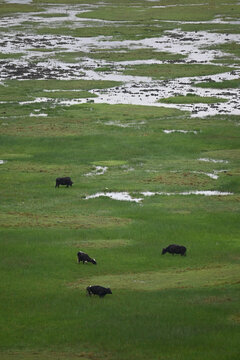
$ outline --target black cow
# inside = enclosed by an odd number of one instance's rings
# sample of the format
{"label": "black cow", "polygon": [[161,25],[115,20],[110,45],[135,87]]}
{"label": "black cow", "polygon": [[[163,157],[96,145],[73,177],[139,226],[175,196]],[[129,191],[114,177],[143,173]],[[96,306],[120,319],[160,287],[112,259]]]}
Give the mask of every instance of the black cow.
{"label": "black cow", "polygon": [[59,185],[66,185],[66,187],[72,186],[73,183],[70,177],[64,177],[60,178],[56,178],[56,183],[55,188],[58,187],[59,189]]}
{"label": "black cow", "polygon": [[96,260],[92,258],[89,257],[89,255],[83,252],[79,251],[77,254],[78,259],[78,263],[80,263],[82,260],[83,264],[86,262],[90,262],[94,264],[97,264]]}
{"label": "black cow", "polygon": [[87,295],[91,296],[92,295],[98,295],[99,297],[103,297],[107,294],[112,294],[112,292],[110,288],[106,288],[98,285],[93,285],[95,286],[89,286],[86,288],[87,294]]}
{"label": "black cow", "polygon": [[162,252],[162,256],[163,255],[167,252],[173,255],[176,254],[181,254],[181,256],[185,256],[186,255],[186,251],[187,251],[186,247],[178,245],[172,244],[173,245],[169,245],[167,248],[163,248]]}

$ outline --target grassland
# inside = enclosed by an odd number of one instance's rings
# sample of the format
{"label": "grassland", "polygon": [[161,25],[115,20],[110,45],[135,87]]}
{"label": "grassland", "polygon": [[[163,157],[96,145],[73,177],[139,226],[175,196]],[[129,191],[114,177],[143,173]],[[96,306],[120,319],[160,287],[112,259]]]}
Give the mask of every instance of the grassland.
{"label": "grassland", "polygon": [[197,83],[194,85],[198,87],[208,88],[212,88],[227,89],[236,88],[240,87],[240,79],[235,79],[237,80],[227,80],[219,82],[211,81],[207,82]]}
{"label": "grassland", "polygon": [[129,66],[123,71],[125,75],[143,76],[147,76],[152,77],[156,79],[170,79],[179,77],[198,76],[205,76],[211,74],[215,74],[229,71],[232,69],[229,67],[210,65],[184,64],[161,64],[159,65],[153,64],[151,65],[139,65]]}
{"label": "grassland", "polygon": [[[170,359],[186,359],[195,354],[199,360],[203,353],[206,358],[237,358],[238,298],[238,221],[240,193],[238,152],[239,137],[234,117],[231,122],[215,117],[196,122],[177,110],[121,105],[117,106],[88,104],[63,108],[49,109],[48,117],[31,119],[27,115],[8,121],[8,125],[1,128],[1,158],[7,162],[1,165],[2,190],[1,223],[2,279],[1,284],[2,358],[37,359],[42,357],[74,359],[79,354],[82,358],[141,359],[158,357],[162,354]],[[165,197],[157,196],[145,199],[142,205],[115,201],[104,198],[85,200],[84,195],[106,190],[111,191],[179,191],[193,189],[212,189],[235,192],[231,197]],[[102,299],[85,297],[85,287],[93,282],[112,287],[113,295]],[[210,172],[214,169],[222,169],[224,165],[199,162],[198,158],[203,157],[228,160],[227,173],[220,173],[219,179],[215,180],[192,171]],[[177,241],[186,245],[189,251],[186,257],[161,256],[161,248]],[[97,259],[99,265],[77,265],[76,254],[80,248]],[[54,188],[55,177],[71,175],[75,184],[71,188]],[[145,121],[139,128],[121,128],[104,125],[110,119],[124,123]],[[200,135],[164,134],[161,130],[166,128],[197,129]],[[108,171],[102,176],[85,177],[94,165],[108,166]],[[224,344],[219,355],[219,343]],[[205,352],[206,347],[211,347],[210,353]]]}
{"label": "grassland", "polygon": [[153,59],[165,61],[168,60],[178,60],[183,59],[187,56],[180,54],[173,54],[165,52],[160,52],[154,51],[150,49],[140,49],[134,50],[124,49],[119,49],[107,50],[97,51],[93,51],[89,53],[79,52],[65,52],[67,53],[62,52],[56,56],[63,61],[70,62],[75,62],[79,61],[79,58],[88,57],[95,59],[99,59],[114,62],[125,61],[144,60]]}
{"label": "grassland", "polygon": [[[37,97],[40,97],[66,99],[83,98],[94,97],[94,95],[87,90],[110,88],[116,86],[120,84],[120,82],[110,81],[102,81],[70,80],[44,80],[40,81],[32,80],[22,82],[20,86],[18,81],[13,80],[9,80],[4,83],[4,85],[0,85],[0,101],[14,102],[29,101],[33,100]],[[8,110],[11,110],[11,106],[7,106]]]}
{"label": "grassland", "polygon": [[217,15],[224,15],[225,17],[229,16],[235,18],[239,17],[240,6],[236,4],[229,6],[225,4],[222,4],[217,7],[213,5],[213,7],[210,2],[204,7],[200,5],[193,6],[186,4],[185,6],[160,8],[156,7],[142,6],[135,8],[127,5],[123,6],[112,6],[100,8],[96,10],[90,12],[86,12],[79,15],[81,17],[92,18],[96,19],[124,21],[138,21],[143,22],[147,19],[152,21],[157,20],[184,21],[205,21],[213,19]]}
{"label": "grassland", "polygon": [[[114,81],[72,80],[58,80],[54,79],[17,81],[8,79],[0,83],[0,161],[1,184],[0,235],[1,260],[0,265],[0,356],[1,360],[187,360],[239,360],[239,265],[240,157],[239,140],[240,136],[239,117],[227,114],[201,118],[192,118],[189,112],[158,106],[115,105],[92,103],[68,106],[60,105],[60,101],[94,96],[92,90],[117,87],[123,84]],[[233,0],[227,7],[226,0],[209,1],[207,6],[201,6],[197,0],[181,0],[182,7],[150,8],[146,1],[106,0],[101,6],[78,16],[112,20],[130,20],[133,26],[109,24],[82,28],[36,26],[29,23],[26,32],[82,36],[109,34],[115,39],[139,38],[157,36],[177,25],[160,20],[211,20],[216,15],[237,18],[239,5]],[[154,59],[176,61],[183,59],[181,54],[172,54],[144,49],[120,49],[126,52],[94,50],[88,54],[84,51],[49,53],[42,47],[38,51],[46,52],[46,56],[73,63],[86,55],[96,60],[121,61]],[[214,74],[233,70],[227,66],[173,63],[160,65],[140,65],[124,69],[125,74],[150,76],[163,79]],[[0,3],[0,11],[3,16],[20,11],[44,10],[44,3],[61,4],[63,0],[35,0],[31,4],[21,5]],[[141,203],[114,200],[104,197],[86,200],[86,196],[100,192],[128,192],[133,198],[142,197]],[[191,190],[207,190],[232,193],[226,196],[168,195],[142,196],[142,192],[159,192],[178,193]],[[211,30],[239,32],[239,27],[231,24],[178,24],[197,30]],[[97,284],[111,288],[113,293],[102,299],[86,297],[85,288],[89,285]],[[172,243],[178,243],[187,246],[187,257],[161,255],[162,248]],[[224,89],[238,89],[239,79],[220,82],[206,81],[195,86]],[[169,100],[190,103],[220,101],[211,97],[177,96]],[[81,249],[97,260],[97,265],[77,263],[76,254]],[[71,176],[74,183],[71,188],[55,188],[55,179],[60,176]],[[178,0],[165,0],[150,4],[157,5],[178,5]],[[235,43],[231,43],[223,49],[238,57]],[[0,54],[1,61],[22,56],[19,54]],[[103,175],[94,175],[95,166],[108,167]],[[66,5],[86,3],[86,0],[64,0]],[[187,133],[175,132],[166,134],[164,130],[183,130]],[[215,180],[208,175],[219,175]],[[23,23],[18,30],[25,31]],[[36,98],[44,98],[39,102],[34,102]],[[42,13],[44,19],[50,16]]]}
{"label": "grassland", "polygon": [[207,103],[226,102],[227,100],[222,98],[212,97],[203,97],[190,94],[189,94],[185,96],[178,95],[180,96],[171,97],[163,99],[161,99],[158,101],[164,103],[177,104],[183,104],[202,103]]}

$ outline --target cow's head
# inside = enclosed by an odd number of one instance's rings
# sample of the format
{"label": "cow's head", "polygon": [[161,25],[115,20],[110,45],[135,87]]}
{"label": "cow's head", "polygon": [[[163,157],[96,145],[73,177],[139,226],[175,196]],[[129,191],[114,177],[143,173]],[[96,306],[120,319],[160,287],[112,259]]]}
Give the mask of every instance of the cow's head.
{"label": "cow's head", "polygon": [[163,248],[162,251],[162,255],[163,255],[167,252],[166,248]]}
{"label": "cow's head", "polygon": [[112,294],[112,292],[110,288],[107,288],[107,294]]}
{"label": "cow's head", "polygon": [[94,259],[93,258],[91,262],[94,264],[97,264],[96,260]]}

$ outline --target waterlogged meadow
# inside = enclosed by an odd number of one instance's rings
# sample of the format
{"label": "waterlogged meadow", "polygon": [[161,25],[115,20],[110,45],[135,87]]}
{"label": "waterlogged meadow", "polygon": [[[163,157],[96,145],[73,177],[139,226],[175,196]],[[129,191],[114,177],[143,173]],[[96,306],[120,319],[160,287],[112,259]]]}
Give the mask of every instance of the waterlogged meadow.
{"label": "waterlogged meadow", "polygon": [[[1,321],[0,340],[0,358],[4,360],[80,359],[139,360],[237,360],[239,356],[239,272],[240,149],[239,66],[239,2],[222,0],[200,2],[195,0],[169,1],[119,0],[93,1],[73,0],[0,0],[0,171],[1,175],[0,242],[1,255],[0,312]],[[88,285],[100,285],[111,288],[112,294],[102,298],[85,296]],[[160,254],[170,243],[187,246],[187,256]],[[79,249],[97,260],[97,265],[76,263]],[[55,188],[55,178],[71,176],[73,186]]]}

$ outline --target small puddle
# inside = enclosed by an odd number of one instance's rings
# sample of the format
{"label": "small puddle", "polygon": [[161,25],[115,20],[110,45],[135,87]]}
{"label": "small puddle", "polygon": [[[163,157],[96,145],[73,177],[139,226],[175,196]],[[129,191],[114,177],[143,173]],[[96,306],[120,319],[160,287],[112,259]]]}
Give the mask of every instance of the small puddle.
{"label": "small puddle", "polygon": [[86,174],[83,176],[91,176],[102,175],[107,171],[108,167],[99,166],[95,166],[95,169],[93,171]]}
{"label": "small puddle", "polygon": [[[177,192],[152,192],[148,191],[139,193],[145,197],[148,197],[157,195],[164,196],[185,196],[192,195],[213,196],[221,196],[234,195],[234,194],[230,192],[225,192],[208,190],[204,191],[192,190],[191,191]],[[97,198],[102,197],[107,197],[114,200],[122,201],[126,201],[140,203],[145,199],[143,198],[134,198],[127,192],[100,192],[95,194],[91,195],[85,197],[85,200]]]}
{"label": "small puddle", "polygon": [[213,173],[209,173],[197,171],[192,171],[192,173],[197,174],[202,174],[207,176],[215,180],[216,180],[220,177],[219,176],[218,174],[223,172],[225,173],[229,170],[213,170]]}
{"label": "small puddle", "polygon": [[145,123],[144,121],[140,122],[123,123],[111,121],[107,121],[109,122],[104,123],[105,125],[121,127],[122,128],[130,128],[135,127],[133,128],[138,128],[141,126],[139,125],[144,125]]}
{"label": "small puddle", "polygon": [[163,195],[168,196],[185,195],[183,196],[190,195],[195,195],[214,196],[222,196],[233,195],[233,193],[229,192],[211,191],[210,190],[206,191],[202,191],[192,190],[193,191],[177,192],[141,192],[142,195],[146,196]]}
{"label": "small puddle", "polygon": [[176,133],[176,132],[178,133],[182,133],[186,134],[190,133],[197,134],[198,132],[194,130],[163,130],[163,132],[167,134]]}
{"label": "small puddle", "polygon": [[32,117],[47,117],[48,115],[49,114],[41,113],[30,113],[31,114],[28,116]]}
{"label": "small puddle", "polygon": [[114,200],[125,201],[135,202],[138,203],[142,201],[144,199],[140,198],[134,198],[127,192],[109,192],[103,193],[105,192],[101,192],[99,193],[98,193],[91,195],[85,197],[86,200],[96,198],[102,197],[106,197],[110,198]]}
{"label": "small puddle", "polygon": [[14,3],[19,4],[29,4],[33,1],[31,0],[5,0],[5,3],[9,3],[10,4]]}
{"label": "small puddle", "polygon": [[217,163],[228,163],[228,161],[226,160],[219,160],[208,158],[199,158],[198,161],[208,162]]}

